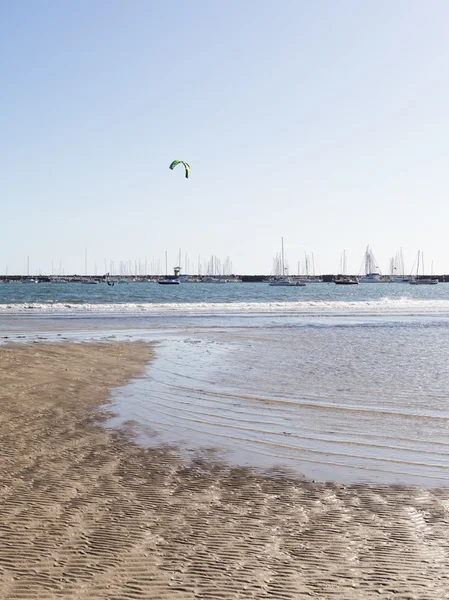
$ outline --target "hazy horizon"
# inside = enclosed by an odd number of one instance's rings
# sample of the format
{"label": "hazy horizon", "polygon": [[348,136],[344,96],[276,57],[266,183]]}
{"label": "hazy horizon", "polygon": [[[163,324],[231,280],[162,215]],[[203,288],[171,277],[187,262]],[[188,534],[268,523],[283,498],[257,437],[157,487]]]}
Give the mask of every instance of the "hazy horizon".
{"label": "hazy horizon", "polygon": [[[235,270],[232,257],[204,256],[192,257],[180,249],[175,253],[167,253],[162,256],[140,257],[134,260],[110,260],[106,257],[99,263],[95,260],[92,265],[85,248],[83,268],[77,271],[68,271],[62,261],[58,263],[52,260],[51,269],[47,271],[32,263],[30,257],[26,256],[26,265],[22,272],[11,272],[7,264],[5,270],[0,272],[0,276],[19,276],[24,275],[35,276],[84,275],[95,276],[112,275],[135,276],[172,274],[175,266],[180,268],[182,274],[201,275],[278,275],[282,272],[281,265],[282,252],[276,253],[272,260],[271,268],[258,272],[252,271],[244,272]],[[308,275],[315,276],[330,274],[344,274],[360,276],[366,273],[365,255],[369,249],[375,258],[369,245],[365,250],[358,269],[351,271],[347,268],[347,255],[342,251],[339,264],[336,269],[329,271],[320,270],[319,262],[314,253],[305,253],[296,262],[288,260],[288,251],[284,245],[285,256],[284,261],[285,273],[291,275]],[[372,271],[387,275],[416,275],[419,266],[419,275],[447,275],[443,272],[436,273],[433,261],[426,261],[424,253],[420,251],[419,264],[417,255],[413,262],[408,263],[401,252],[391,258],[388,268],[383,269],[376,259]]]}

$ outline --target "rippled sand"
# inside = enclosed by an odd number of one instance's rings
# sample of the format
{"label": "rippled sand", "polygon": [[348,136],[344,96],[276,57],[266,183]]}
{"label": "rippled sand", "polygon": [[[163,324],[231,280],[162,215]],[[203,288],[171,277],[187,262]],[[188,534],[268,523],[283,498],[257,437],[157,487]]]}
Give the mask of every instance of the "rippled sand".
{"label": "rippled sand", "polygon": [[449,491],[401,487],[342,486],[301,481],[278,473],[262,474],[217,463],[213,453],[182,462],[173,448],[143,449],[124,433],[108,433],[98,424],[96,408],[108,398],[108,387],[123,384],[128,378],[140,375],[152,352],[147,345],[135,344],[32,345],[0,349],[0,518],[0,597],[6,599],[130,599],[134,598],[203,599],[269,598],[276,599],[322,598],[347,600],[376,598],[419,599],[449,598]]}

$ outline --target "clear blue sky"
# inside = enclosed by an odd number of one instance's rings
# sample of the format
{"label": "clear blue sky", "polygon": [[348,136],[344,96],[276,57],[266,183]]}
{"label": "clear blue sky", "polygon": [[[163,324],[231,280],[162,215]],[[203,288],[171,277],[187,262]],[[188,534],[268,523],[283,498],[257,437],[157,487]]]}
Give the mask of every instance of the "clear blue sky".
{"label": "clear blue sky", "polygon": [[[8,0],[0,5],[0,188],[1,202],[0,271],[25,273],[28,254],[32,271],[48,272],[62,261],[66,272],[83,272],[87,247],[89,271],[104,272],[104,261],[163,258],[166,249],[172,266],[181,247],[193,260],[212,255],[232,258],[235,273],[269,273],[282,236],[291,271],[306,250],[313,253],[320,272],[337,272],[343,248],[346,252],[349,271],[358,272],[366,244],[371,244],[382,270],[387,272],[388,260],[402,245],[409,269],[419,248],[437,272],[449,272],[448,228],[449,224],[449,3],[445,0],[308,1],[272,0],[191,1],[83,0],[75,2]],[[187,160],[192,166],[191,180],[167,167],[174,158]]]}

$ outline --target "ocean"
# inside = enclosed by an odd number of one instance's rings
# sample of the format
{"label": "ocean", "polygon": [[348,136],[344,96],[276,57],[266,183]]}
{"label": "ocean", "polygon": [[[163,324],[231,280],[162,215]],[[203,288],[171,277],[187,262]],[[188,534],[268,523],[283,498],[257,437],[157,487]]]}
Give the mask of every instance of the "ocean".
{"label": "ocean", "polygon": [[151,282],[114,285],[8,283],[0,285],[0,336],[3,343],[69,340],[143,339],[155,343],[155,359],[147,368],[146,376],[113,391],[111,427],[127,427],[141,444],[170,446],[186,456],[213,456],[215,460],[265,470],[286,472],[321,481],[410,484],[441,487],[449,485],[449,285],[413,286],[406,284],[363,284],[352,286],[318,283],[296,288],[271,287],[266,284],[184,284],[164,287]]}

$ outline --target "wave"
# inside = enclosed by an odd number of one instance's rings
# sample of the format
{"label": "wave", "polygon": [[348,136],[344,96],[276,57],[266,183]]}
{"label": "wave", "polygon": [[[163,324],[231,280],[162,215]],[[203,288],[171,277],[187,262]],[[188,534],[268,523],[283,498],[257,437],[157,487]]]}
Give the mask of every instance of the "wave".
{"label": "wave", "polygon": [[388,315],[398,315],[409,316],[430,315],[449,316],[449,300],[422,300],[406,298],[385,298],[367,301],[348,301],[302,300],[291,302],[239,302],[227,303],[223,302],[173,303],[82,303],[78,302],[14,303],[0,304],[0,314],[38,314],[42,315],[97,314],[135,315],[148,314],[159,315],[168,313],[213,315],[238,313],[253,314],[281,314],[296,316],[307,315],[328,316],[326,315],[352,316],[363,315],[367,316]]}

